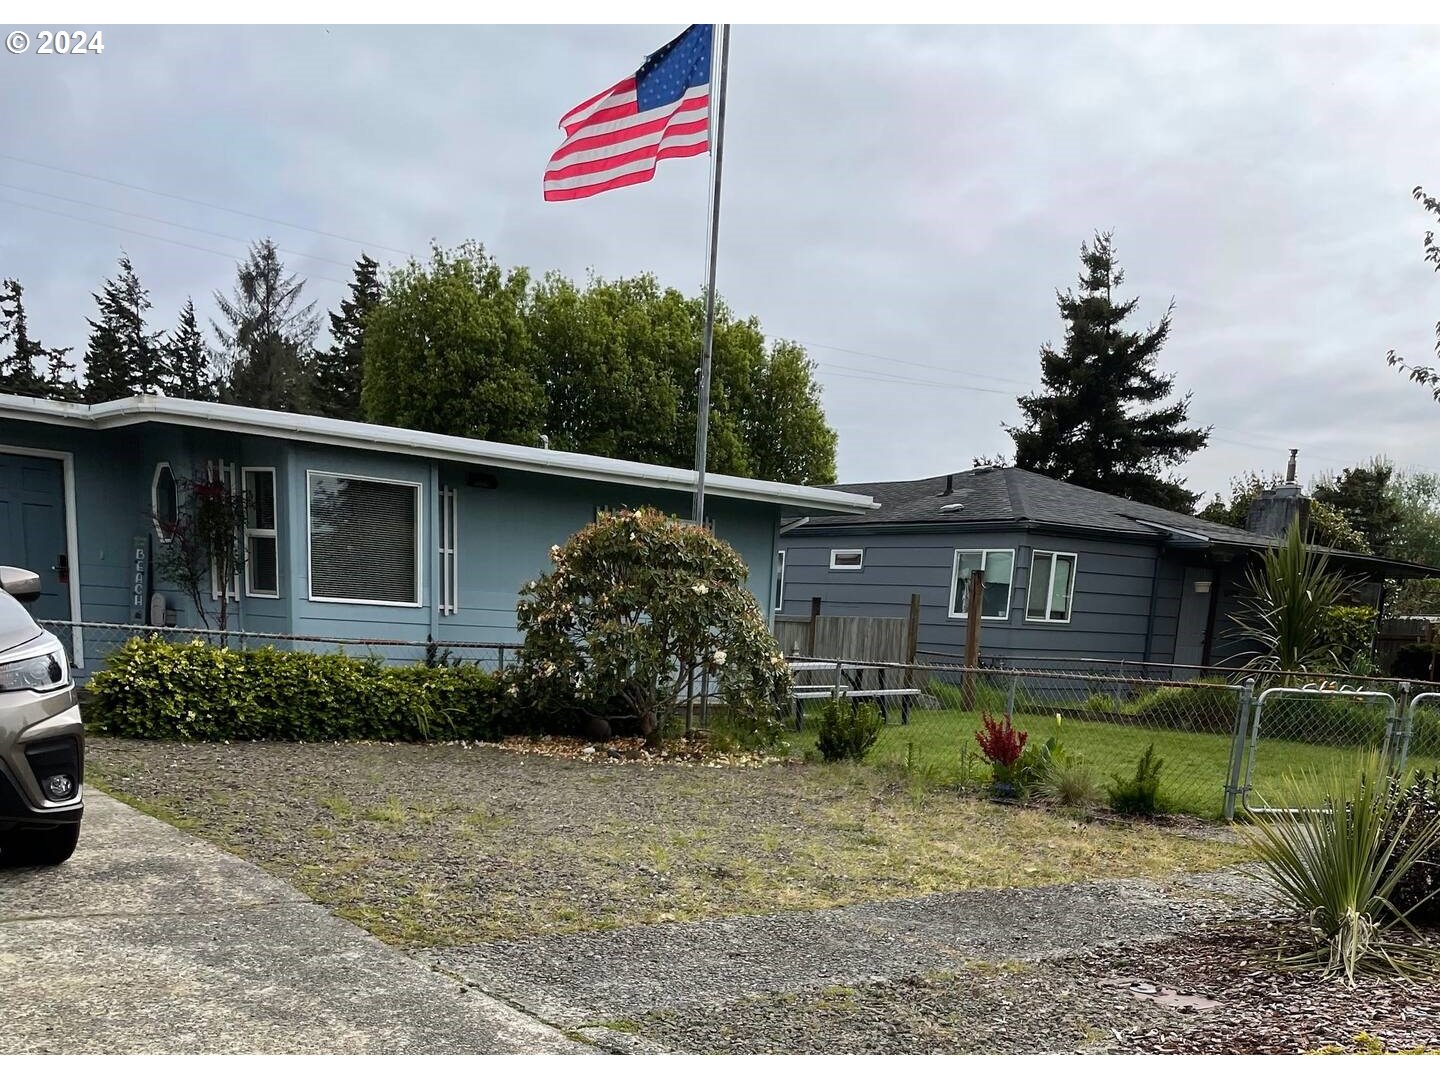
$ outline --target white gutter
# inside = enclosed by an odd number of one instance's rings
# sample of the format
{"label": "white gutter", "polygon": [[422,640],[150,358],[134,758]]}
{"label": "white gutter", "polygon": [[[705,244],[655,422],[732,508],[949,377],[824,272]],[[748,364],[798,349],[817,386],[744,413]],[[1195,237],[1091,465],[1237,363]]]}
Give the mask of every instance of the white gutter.
{"label": "white gutter", "polygon": [[[147,422],[160,422],[242,434],[283,437],[304,442],[446,460],[609,483],[621,483],[686,493],[694,490],[696,474],[691,470],[355,422],[183,399],[139,396],[90,406],[0,394],[0,418],[106,430]],[[879,505],[868,496],[812,487],[720,475],[707,475],[707,487],[716,495],[827,513],[861,514]]]}

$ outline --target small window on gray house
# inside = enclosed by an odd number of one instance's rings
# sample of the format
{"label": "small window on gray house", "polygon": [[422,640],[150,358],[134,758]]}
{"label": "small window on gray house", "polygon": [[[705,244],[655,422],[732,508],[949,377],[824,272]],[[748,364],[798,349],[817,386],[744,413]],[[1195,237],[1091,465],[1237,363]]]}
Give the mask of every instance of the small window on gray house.
{"label": "small window on gray house", "polygon": [[178,492],[177,485],[172,469],[168,463],[162,462],[156,466],[152,483],[152,518],[155,524],[158,537],[162,543],[170,543],[174,525],[178,517]]}
{"label": "small window on gray house", "polygon": [[1069,622],[1071,615],[1077,558],[1075,554],[1040,551],[1033,552],[1027,595],[1026,621]]}
{"label": "small window on gray house", "polygon": [[849,570],[858,571],[863,569],[863,563],[864,553],[863,549],[832,549],[830,553],[829,570]]}
{"label": "small window on gray house", "polygon": [[1008,620],[1013,575],[1014,549],[974,549],[956,551],[952,583],[951,618],[968,618],[969,584],[972,573],[977,569],[983,572],[982,619]]}

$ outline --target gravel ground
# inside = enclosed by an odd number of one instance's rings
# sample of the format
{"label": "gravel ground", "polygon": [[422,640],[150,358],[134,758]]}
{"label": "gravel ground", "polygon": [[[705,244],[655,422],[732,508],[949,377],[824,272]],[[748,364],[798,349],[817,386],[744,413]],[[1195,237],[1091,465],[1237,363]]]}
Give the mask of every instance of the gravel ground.
{"label": "gravel ground", "polygon": [[[655,1011],[611,1024],[635,1037],[680,1053],[734,1053],[737,1046],[756,1053],[1137,1053],[1156,1054],[1295,1053],[1328,1049],[1355,1050],[1357,1037],[1378,1039],[1393,1052],[1440,1041],[1440,982],[1367,979],[1354,988],[1310,974],[1277,974],[1266,960],[1278,928],[1250,921],[1203,927],[1162,941],[1147,940],[1106,947],[1082,956],[1040,961],[979,961],[890,980],[834,985],[798,993],[755,995],[729,1003]],[[1215,1003],[1212,1007],[1179,1009],[1158,1003],[1156,995],[1135,993],[1135,986],[1199,996]]]}
{"label": "gravel ground", "polygon": [[859,904],[824,911],[727,918],[423,951],[432,964],[553,1024],[575,1028],[640,1016],[662,1002],[668,1011],[718,1006],[747,996],[807,993],[857,981],[917,977],[941,969],[961,972],[973,966],[1078,954],[1116,942],[1150,941],[1182,932],[1252,899],[1255,887],[1234,874],[1205,874],[1169,885],[1143,879],[1023,889],[983,890]]}
{"label": "gravel ground", "polygon": [[93,738],[86,769],[102,787],[258,863],[390,943],[443,946],[730,915],[823,909],[860,902],[993,887],[1025,886],[1214,869],[1235,862],[1240,853],[1216,829],[1192,833],[1146,825],[1094,822],[908,788],[895,774],[874,769],[794,765],[714,768],[690,763],[579,761],[471,745],[295,744],[177,744]]}

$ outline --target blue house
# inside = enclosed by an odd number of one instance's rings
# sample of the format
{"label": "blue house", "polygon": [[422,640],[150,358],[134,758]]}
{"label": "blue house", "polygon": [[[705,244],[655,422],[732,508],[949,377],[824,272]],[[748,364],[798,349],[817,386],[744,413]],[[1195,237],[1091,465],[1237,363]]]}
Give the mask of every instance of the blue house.
{"label": "blue house", "polygon": [[[219,477],[247,496],[244,566],[231,582],[212,581],[212,596],[228,593],[231,629],[302,636],[514,642],[517,591],[549,566],[549,551],[608,507],[648,505],[686,517],[696,476],[688,470],[294,414],[150,396],[88,406],[0,394],[0,560],[40,572],[45,590],[32,609],[36,619],[94,623],[149,623],[153,596],[163,597],[166,622],[198,627],[197,612],[181,591],[152,574],[153,551],[170,540],[154,524],[172,517],[188,478]],[[868,495],[710,474],[707,478],[707,519],[751,566],[750,585],[765,612],[775,607],[775,554],[781,518],[816,513],[844,516],[874,507]],[[71,631],[72,664],[90,671],[103,657],[78,626]]]}

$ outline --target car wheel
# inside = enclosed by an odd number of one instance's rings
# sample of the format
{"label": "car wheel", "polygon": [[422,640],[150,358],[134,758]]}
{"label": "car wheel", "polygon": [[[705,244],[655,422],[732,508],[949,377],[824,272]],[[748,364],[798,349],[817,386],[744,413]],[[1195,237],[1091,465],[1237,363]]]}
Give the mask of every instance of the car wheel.
{"label": "car wheel", "polygon": [[18,829],[0,834],[0,866],[52,866],[61,864],[70,858],[76,848],[80,832],[80,822],[39,829]]}

